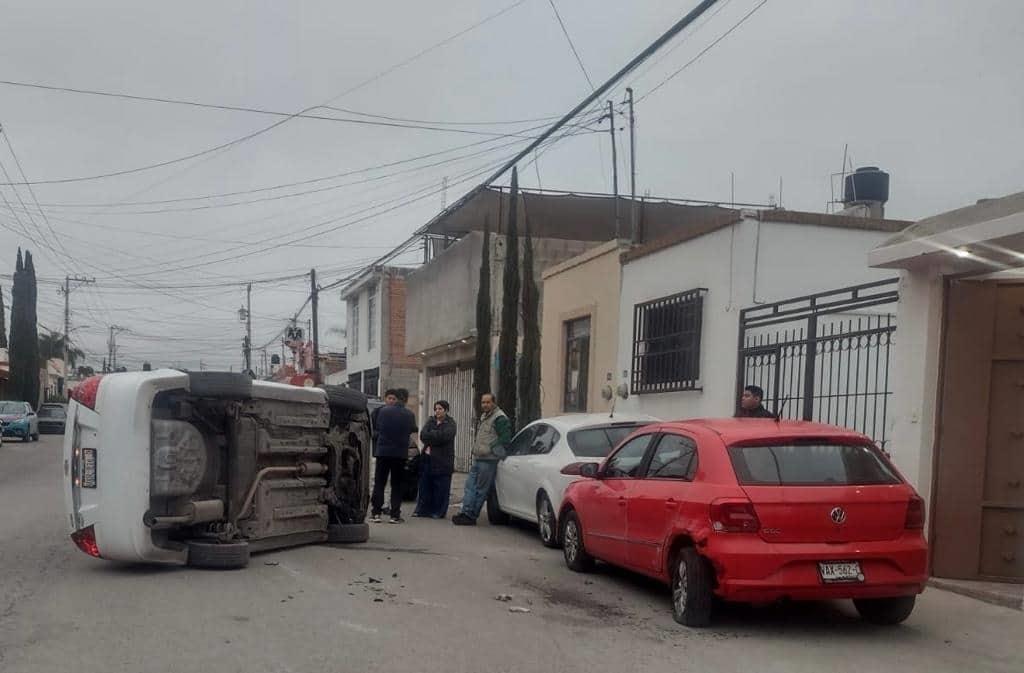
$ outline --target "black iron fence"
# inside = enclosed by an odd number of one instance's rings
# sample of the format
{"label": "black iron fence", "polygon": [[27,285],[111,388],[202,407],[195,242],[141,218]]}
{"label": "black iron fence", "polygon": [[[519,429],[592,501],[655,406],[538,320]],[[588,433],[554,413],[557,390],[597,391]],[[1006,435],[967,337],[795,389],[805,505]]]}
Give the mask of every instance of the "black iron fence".
{"label": "black iron fence", "polygon": [[765,390],[765,406],[785,418],[811,420],[852,428],[872,437],[884,448],[889,440],[888,412],[892,394],[892,360],[896,321],[892,310],[898,300],[898,279],[893,279],[746,308],[741,312],[737,386],[756,385]]}

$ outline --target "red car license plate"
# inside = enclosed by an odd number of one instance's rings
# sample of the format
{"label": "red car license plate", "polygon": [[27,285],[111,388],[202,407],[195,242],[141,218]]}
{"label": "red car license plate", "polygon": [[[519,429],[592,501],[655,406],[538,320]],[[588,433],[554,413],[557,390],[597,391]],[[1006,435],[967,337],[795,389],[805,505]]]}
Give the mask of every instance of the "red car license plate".
{"label": "red car license plate", "polygon": [[819,571],[822,581],[826,583],[863,582],[865,578],[859,562],[819,562]]}

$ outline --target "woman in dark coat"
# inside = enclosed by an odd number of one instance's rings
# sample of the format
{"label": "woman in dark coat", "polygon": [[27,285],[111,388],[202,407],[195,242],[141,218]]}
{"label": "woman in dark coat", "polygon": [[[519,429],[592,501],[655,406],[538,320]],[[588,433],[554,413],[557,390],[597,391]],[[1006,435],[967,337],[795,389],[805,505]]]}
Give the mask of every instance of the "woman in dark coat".
{"label": "woman in dark coat", "polygon": [[421,479],[415,516],[438,518],[445,518],[449,507],[450,489],[454,464],[454,443],[457,430],[455,422],[449,414],[450,406],[447,401],[440,400],[434,404],[434,416],[423,425],[420,435],[426,459],[423,463]]}

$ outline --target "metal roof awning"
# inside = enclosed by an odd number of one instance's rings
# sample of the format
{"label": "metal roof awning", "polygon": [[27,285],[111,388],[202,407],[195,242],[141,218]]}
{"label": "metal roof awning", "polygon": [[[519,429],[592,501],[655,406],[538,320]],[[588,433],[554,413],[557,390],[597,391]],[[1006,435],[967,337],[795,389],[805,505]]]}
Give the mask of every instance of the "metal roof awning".
{"label": "metal roof awning", "polygon": [[891,268],[913,270],[933,268],[947,274],[976,273],[989,273],[1024,267],[1024,191],[1001,198],[983,200],[974,205],[944,213],[918,221],[869,252],[869,265],[876,268]]}

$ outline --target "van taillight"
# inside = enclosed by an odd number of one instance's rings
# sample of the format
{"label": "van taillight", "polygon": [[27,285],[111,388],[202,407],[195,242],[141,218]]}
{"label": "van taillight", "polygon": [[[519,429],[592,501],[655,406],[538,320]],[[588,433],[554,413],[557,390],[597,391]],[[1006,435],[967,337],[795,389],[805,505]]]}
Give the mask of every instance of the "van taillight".
{"label": "van taillight", "polygon": [[710,507],[710,517],[713,529],[718,532],[743,533],[756,533],[760,528],[760,523],[752,503],[748,501],[724,501],[712,503]]}
{"label": "van taillight", "polygon": [[96,540],[94,526],[89,526],[71,534],[71,538],[78,548],[85,553],[96,558],[101,558]]}
{"label": "van taillight", "polygon": [[923,529],[925,524],[925,508],[923,499],[917,496],[912,496],[908,503],[905,524],[905,529]]}
{"label": "van taillight", "polygon": [[95,411],[95,408],[99,385],[104,375],[94,375],[81,382],[71,393],[71,398],[90,409]]}

